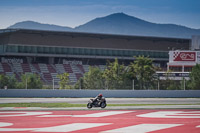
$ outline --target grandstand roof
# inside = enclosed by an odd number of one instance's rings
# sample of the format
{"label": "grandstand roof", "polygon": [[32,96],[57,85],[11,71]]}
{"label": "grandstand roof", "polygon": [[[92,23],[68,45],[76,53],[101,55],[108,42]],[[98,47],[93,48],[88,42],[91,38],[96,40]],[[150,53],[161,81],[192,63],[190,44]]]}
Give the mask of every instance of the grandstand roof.
{"label": "grandstand roof", "polygon": [[8,44],[17,45],[30,45],[45,46],[49,47],[53,46],[64,47],[85,48],[106,49],[125,49],[132,50],[130,49],[139,50],[149,50],[164,51],[168,51],[171,49],[183,49],[188,50],[190,49],[191,39],[175,38],[152,37],[138,36],[119,35],[103,34],[86,33],[74,32],[70,32],[48,31],[37,30],[21,29],[3,29],[5,30],[0,30],[0,45],[4,44],[5,45],[10,45]]}

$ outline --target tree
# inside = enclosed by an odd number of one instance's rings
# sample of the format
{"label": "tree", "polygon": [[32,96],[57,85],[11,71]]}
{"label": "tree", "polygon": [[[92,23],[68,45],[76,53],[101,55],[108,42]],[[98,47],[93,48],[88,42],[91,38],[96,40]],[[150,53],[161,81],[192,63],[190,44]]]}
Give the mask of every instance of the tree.
{"label": "tree", "polygon": [[8,76],[1,74],[0,77],[0,88],[5,88],[3,87],[7,86],[7,88],[12,89],[16,88],[16,85],[17,81],[15,77],[15,75],[9,76]]}
{"label": "tree", "polygon": [[105,78],[106,85],[108,89],[125,89],[126,87],[130,88],[130,79],[128,79],[128,71],[127,67],[126,67],[122,64],[121,66],[118,62],[118,58],[117,60],[116,58],[114,62],[108,62],[107,67],[104,71],[103,74],[103,78]]}
{"label": "tree", "polygon": [[82,87],[80,88],[89,89],[104,89],[104,80],[102,76],[103,73],[102,72],[100,68],[98,67],[94,67],[90,66],[89,68],[89,72],[85,73],[84,77],[79,80],[79,84],[80,82],[79,86],[81,85]]}
{"label": "tree", "polygon": [[200,64],[195,64],[197,65],[192,68],[192,72],[190,74],[190,82],[189,87],[192,89],[196,89],[197,90],[198,89],[199,91],[200,87]]}
{"label": "tree", "polygon": [[12,89],[16,89],[17,87],[17,80],[15,74],[13,74],[13,75],[8,77],[8,88]]}
{"label": "tree", "polygon": [[134,74],[139,82],[140,86],[140,89],[148,89],[151,84],[152,82],[153,84],[154,77],[153,75],[155,74],[155,70],[153,66],[152,60],[150,58],[142,56],[138,56],[140,57],[134,57],[136,58],[133,64],[132,62],[129,67],[134,70]]}
{"label": "tree", "polygon": [[71,89],[72,88],[69,84],[70,82],[69,77],[69,73],[64,73],[62,74],[58,74],[57,76],[60,80],[59,84],[60,86],[59,90],[60,89]]}
{"label": "tree", "polygon": [[84,77],[80,77],[78,81],[76,83],[74,87],[76,89],[85,89],[84,84]]}
{"label": "tree", "polygon": [[8,77],[6,75],[2,74],[0,76],[0,88],[5,88],[3,87],[8,85]]}
{"label": "tree", "polygon": [[21,82],[17,84],[17,88],[22,89],[26,89],[24,88],[31,89],[41,89],[42,87],[42,82],[39,76],[36,74],[28,73],[30,74],[22,74],[21,77],[22,82]]}

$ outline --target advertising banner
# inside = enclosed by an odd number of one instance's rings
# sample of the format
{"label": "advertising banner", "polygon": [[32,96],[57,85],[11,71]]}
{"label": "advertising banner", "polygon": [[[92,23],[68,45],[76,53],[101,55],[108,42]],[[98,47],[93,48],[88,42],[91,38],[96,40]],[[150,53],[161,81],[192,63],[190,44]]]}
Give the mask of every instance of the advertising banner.
{"label": "advertising banner", "polygon": [[190,52],[178,51],[174,51],[173,54],[173,61],[187,61],[188,63],[188,61],[192,62],[196,62],[196,52]]}
{"label": "advertising banner", "polygon": [[1,60],[2,63],[23,63],[24,62],[23,59],[17,58],[8,58],[2,57]]}

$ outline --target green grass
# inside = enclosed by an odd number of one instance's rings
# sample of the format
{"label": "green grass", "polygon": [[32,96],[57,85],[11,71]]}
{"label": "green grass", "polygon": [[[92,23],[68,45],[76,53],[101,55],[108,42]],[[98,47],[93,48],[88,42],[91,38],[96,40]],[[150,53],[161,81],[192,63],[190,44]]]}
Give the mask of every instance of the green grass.
{"label": "green grass", "polygon": [[2,103],[4,104],[0,104],[0,107],[47,107],[52,108],[67,107],[86,107],[86,104],[76,104],[62,103]]}
{"label": "green grass", "polygon": [[[0,107],[43,107],[54,108],[71,107],[86,107],[86,104],[78,104],[62,103],[2,103],[4,104],[0,104]],[[109,104],[106,106],[147,106],[162,105],[162,106],[169,105],[200,105],[198,104]]]}

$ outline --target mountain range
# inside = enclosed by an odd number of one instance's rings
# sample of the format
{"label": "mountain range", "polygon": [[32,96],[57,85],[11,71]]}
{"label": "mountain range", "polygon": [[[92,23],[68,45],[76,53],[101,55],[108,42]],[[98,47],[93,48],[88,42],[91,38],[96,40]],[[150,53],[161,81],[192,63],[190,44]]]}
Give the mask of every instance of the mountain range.
{"label": "mountain range", "polygon": [[123,13],[116,13],[103,17],[94,19],[84,24],[74,28],[55,25],[45,24],[37,23],[39,22],[27,21],[19,22],[7,28],[12,29],[12,28],[27,29],[45,30],[58,31],[64,31],[79,32],[96,33],[115,34],[125,35],[142,36],[151,36],[162,37],[183,38],[191,38],[192,35],[200,35],[200,29],[194,29],[187,27],[179,25],[173,24],[161,24],[153,23],[131,16],[127,15]]}

